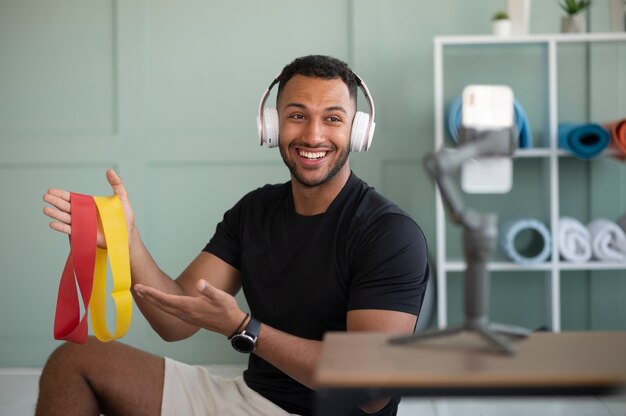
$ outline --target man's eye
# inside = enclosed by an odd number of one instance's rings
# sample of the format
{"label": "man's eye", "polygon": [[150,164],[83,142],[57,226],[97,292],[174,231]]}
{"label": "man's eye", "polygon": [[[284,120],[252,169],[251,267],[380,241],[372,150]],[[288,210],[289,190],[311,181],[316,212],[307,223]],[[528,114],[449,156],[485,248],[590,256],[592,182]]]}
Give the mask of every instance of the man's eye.
{"label": "man's eye", "polygon": [[338,117],[334,116],[330,116],[326,119],[329,121],[334,123],[339,122],[342,120]]}
{"label": "man's eye", "polygon": [[290,118],[299,120],[304,119],[304,116],[301,114],[293,114],[289,116],[291,117]]}

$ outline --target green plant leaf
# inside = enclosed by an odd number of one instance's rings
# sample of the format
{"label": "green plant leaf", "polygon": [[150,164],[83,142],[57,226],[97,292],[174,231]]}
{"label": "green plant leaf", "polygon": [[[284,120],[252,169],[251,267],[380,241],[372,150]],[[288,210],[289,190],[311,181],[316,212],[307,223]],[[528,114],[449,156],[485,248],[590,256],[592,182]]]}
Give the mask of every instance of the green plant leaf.
{"label": "green plant leaf", "polygon": [[591,0],[563,0],[563,2],[559,4],[560,6],[567,14],[571,15],[576,14],[582,11],[587,8],[591,6]]}
{"label": "green plant leaf", "polygon": [[505,20],[509,19],[509,17],[507,13],[502,11],[495,13],[493,17],[492,18],[493,21],[500,20]]}

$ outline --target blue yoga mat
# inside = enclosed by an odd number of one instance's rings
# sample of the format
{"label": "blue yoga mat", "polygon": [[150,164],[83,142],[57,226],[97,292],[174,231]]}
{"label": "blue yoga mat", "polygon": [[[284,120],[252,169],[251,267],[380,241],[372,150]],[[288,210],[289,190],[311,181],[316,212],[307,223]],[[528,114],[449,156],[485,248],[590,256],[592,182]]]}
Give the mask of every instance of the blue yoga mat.
{"label": "blue yoga mat", "polygon": [[587,124],[567,124],[566,123],[558,125],[558,142],[560,147],[570,152],[577,157],[584,159],[590,159],[596,156],[606,149],[610,142],[610,136],[607,130],[598,124],[591,123]]}
{"label": "blue yoga mat", "polygon": [[[514,110],[515,134],[518,141],[518,147],[523,148],[533,148],[531,129],[525,112],[521,104],[516,100],[514,100]],[[447,125],[449,134],[452,139],[456,143],[458,139],[458,132],[461,126],[462,104],[462,97],[458,96],[450,105]]]}

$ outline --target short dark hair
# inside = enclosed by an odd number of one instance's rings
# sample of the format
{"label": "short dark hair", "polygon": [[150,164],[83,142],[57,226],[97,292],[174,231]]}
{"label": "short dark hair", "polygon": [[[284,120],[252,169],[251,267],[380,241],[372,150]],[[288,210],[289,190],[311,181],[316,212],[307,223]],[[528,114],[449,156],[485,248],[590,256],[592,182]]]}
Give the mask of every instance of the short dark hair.
{"label": "short dark hair", "polygon": [[295,75],[300,75],[325,79],[330,80],[330,79],[341,78],[348,88],[350,96],[356,103],[359,80],[358,78],[345,62],[333,57],[321,55],[310,55],[295,59],[291,63],[284,67],[278,78],[279,83],[277,95],[277,100],[288,81]]}

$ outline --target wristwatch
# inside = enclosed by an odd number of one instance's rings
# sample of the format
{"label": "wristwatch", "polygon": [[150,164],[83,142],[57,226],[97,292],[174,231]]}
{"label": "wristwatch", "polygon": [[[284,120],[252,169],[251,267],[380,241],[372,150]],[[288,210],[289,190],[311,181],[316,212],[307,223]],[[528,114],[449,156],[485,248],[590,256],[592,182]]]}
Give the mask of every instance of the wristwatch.
{"label": "wristwatch", "polygon": [[260,328],[260,322],[256,319],[254,317],[250,317],[250,320],[244,329],[239,333],[234,335],[230,340],[232,345],[234,349],[242,353],[250,353],[254,352]]}

